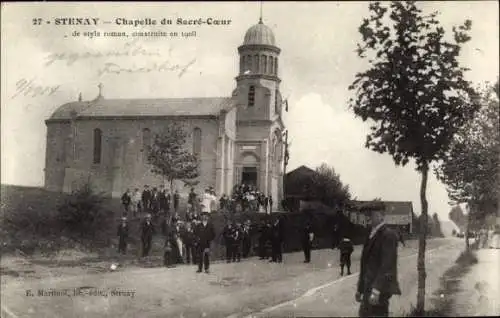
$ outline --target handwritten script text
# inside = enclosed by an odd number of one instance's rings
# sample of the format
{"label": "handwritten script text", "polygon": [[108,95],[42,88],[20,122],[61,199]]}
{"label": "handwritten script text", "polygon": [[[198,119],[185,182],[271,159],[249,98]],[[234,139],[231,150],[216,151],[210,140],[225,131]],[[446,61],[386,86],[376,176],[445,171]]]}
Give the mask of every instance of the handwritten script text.
{"label": "handwritten script text", "polygon": [[44,96],[50,96],[57,92],[61,85],[51,86],[43,86],[35,84],[36,77],[29,80],[24,78],[16,81],[16,90],[15,94],[10,98],[13,99],[17,97],[22,94],[22,95],[30,97]]}
{"label": "handwritten script text", "polygon": [[49,66],[57,61],[61,61],[66,62],[66,65],[69,66],[80,60],[96,58],[118,57],[137,56],[144,56],[148,57],[155,56],[160,56],[160,53],[148,50],[144,48],[141,44],[137,43],[137,39],[133,40],[133,41],[125,43],[122,49],[106,51],[89,52],[77,53],[73,52],[53,53],[48,56],[45,63],[45,66]]}
{"label": "handwritten script text", "polygon": [[192,59],[192,60],[185,64],[172,64],[169,60],[159,63],[153,63],[145,67],[138,67],[126,68],[119,65],[115,63],[105,63],[103,67],[98,71],[98,75],[101,76],[105,74],[137,73],[162,72],[168,71],[173,72],[178,71],[178,78],[182,77],[187,71],[196,61],[196,59]]}

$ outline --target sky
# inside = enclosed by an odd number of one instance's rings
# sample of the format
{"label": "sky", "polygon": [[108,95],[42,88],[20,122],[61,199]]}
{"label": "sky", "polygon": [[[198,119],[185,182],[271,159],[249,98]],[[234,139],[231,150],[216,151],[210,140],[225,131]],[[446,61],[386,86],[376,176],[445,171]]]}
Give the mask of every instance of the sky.
{"label": "sky", "polygon": [[[234,88],[239,62],[237,51],[247,29],[259,21],[260,2],[194,3],[41,3],[3,3],[1,15],[1,184],[42,186],[44,182],[46,127],[44,121],[62,104],[77,100],[80,93],[84,101],[97,97],[100,82],[104,98],[152,98],[229,96]],[[370,200],[377,197],[391,201],[412,201],[415,212],[420,213],[420,177],[412,164],[398,168],[388,154],[379,154],[363,147],[370,126],[354,116],[347,103],[352,94],[347,90],[356,73],[367,68],[354,51],[361,38],[357,28],[368,14],[368,2],[263,2],[263,22],[272,29],[281,52],[279,63],[282,95],[289,100],[289,111],[283,115],[291,143],[288,172],[302,165],[314,168],[324,162],[334,167],[343,182],[349,185],[353,196],[360,200]],[[471,69],[465,76],[474,83],[497,80],[499,66],[498,1],[429,2],[417,3],[425,11],[440,11],[439,19],[447,32],[467,19],[472,20],[471,40],[463,49],[460,62]],[[115,25],[116,18],[128,20],[152,18],[160,23],[162,19],[197,19],[211,17],[217,20],[231,20],[229,25],[167,25],[143,26]],[[427,191],[430,213],[437,213],[445,220],[450,209],[445,187],[430,175]],[[141,31],[179,32],[177,37],[140,38],[132,44],[131,39],[104,37],[102,32],[119,31]],[[119,74],[109,72],[113,67],[137,69],[166,61],[173,65],[189,65],[182,75],[179,71],[123,72]],[[100,18],[98,25],[55,25],[55,19],[64,17]],[[123,51],[130,46],[142,48],[139,55],[96,57],[97,52]],[[48,63],[49,57],[69,53],[84,57],[74,61],[63,59]],[[99,32],[101,36],[92,38],[85,33]],[[29,83],[33,89],[29,91],[22,83]],[[196,36],[184,37],[181,32],[190,33]],[[73,36],[74,31],[80,32],[80,36]]]}

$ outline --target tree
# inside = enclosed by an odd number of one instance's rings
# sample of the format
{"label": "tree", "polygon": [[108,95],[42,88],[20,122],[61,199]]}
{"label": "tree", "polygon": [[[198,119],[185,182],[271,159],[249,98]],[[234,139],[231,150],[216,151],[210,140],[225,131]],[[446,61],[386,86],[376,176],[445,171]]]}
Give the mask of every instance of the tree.
{"label": "tree", "polygon": [[315,197],[326,205],[333,207],[343,207],[349,200],[351,196],[349,190],[349,186],[342,183],[338,174],[336,173],[334,168],[329,166],[325,163],[322,163],[318,168],[317,166],[315,173],[312,178],[311,183],[307,189],[311,197]]}
{"label": "tree", "polygon": [[464,43],[471,40],[467,33],[471,28],[471,21],[467,20],[463,25],[453,29],[453,41],[446,41],[445,31],[437,19],[438,11],[425,16],[413,1],[402,2],[396,1],[382,5],[377,2],[369,4],[370,17],[364,19],[359,29],[362,36],[362,44],[358,44],[357,54],[362,59],[366,59],[369,65],[368,70],[356,74],[354,83],[348,88],[356,93],[356,97],[350,100],[350,106],[356,115],[364,121],[369,119],[372,124],[365,146],[379,153],[389,153],[393,158],[396,165],[406,165],[411,158],[415,160],[416,168],[422,177],[420,192],[423,221],[420,225],[418,260],[418,276],[417,313],[423,314],[425,302],[425,259],[427,216],[428,205],[426,197],[426,190],[429,166],[444,156],[455,133],[477,109],[474,100],[474,91],[469,82],[464,79],[464,73],[467,69],[460,66],[457,59]]}
{"label": "tree", "polygon": [[103,205],[104,199],[104,193],[96,193],[91,187],[90,183],[86,183],[80,188],[72,192],[70,196],[66,199],[64,203],[58,206],[58,217],[64,229],[68,230],[71,234],[78,233],[80,238],[86,238],[94,239],[97,233],[99,233],[109,225],[108,221],[112,213],[111,211],[104,209]]}
{"label": "tree", "polygon": [[481,108],[455,136],[447,155],[435,170],[438,179],[446,185],[449,198],[456,203],[467,203],[467,227],[465,234],[466,247],[469,248],[468,241],[468,229],[477,230],[485,221],[487,215],[495,213],[498,208],[498,200],[500,193],[499,170],[500,160],[499,93],[498,89],[499,85],[498,81],[493,85],[487,84],[479,88]]}
{"label": "tree", "polygon": [[151,171],[156,174],[161,176],[166,179],[170,185],[170,190],[173,197],[173,184],[175,180],[180,180],[187,184],[197,184],[193,180],[197,178],[199,174],[198,168],[199,164],[198,158],[185,148],[187,134],[184,130],[182,125],[177,123],[172,123],[165,128],[161,133],[155,135],[154,143],[148,150],[148,161],[152,167]]}

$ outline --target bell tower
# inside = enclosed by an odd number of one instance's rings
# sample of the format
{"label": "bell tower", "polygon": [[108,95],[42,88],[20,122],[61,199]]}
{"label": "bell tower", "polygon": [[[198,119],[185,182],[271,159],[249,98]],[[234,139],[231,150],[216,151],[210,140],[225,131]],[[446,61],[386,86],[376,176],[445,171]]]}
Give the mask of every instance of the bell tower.
{"label": "bell tower", "polygon": [[281,50],[276,46],[275,37],[271,29],[263,23],[261,16],[259,22],[255,25],[249,28],[245,34],[243,44],[238,48],[239,58],[239,73],[236,79],[237,85],[233,95],[237,100],[240,107],[238,113],[238,120],[272,120],[281,114],[281,96],[279,89],[280,79],[278,75],[279,55]]}
{"label": "bell tower", "polygon": [[273,31],[263,23],[262,14],[258,23],[250,27],[245,34],[243,44],[238,47],[239,59],[239,71],[236,77],[236,88],[233,92],[233,99],[237,106],[236,115],[236,140],[234,169],[235,173],[234,184],[249,184],[253,185],[266,196],[272,196],[273,202],[273,211],[277,211],[283,198],[283,159],[284,155],[283,140],[284,126],[281,115],[283,103],[280,92],[279,63],[280,49],[277,45]]}

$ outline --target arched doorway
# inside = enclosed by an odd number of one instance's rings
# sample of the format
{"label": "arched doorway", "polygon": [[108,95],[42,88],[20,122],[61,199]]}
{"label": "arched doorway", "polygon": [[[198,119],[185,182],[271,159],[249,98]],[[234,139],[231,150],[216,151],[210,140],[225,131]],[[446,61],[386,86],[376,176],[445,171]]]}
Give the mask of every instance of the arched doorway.
{"label": "arched doorway", "polygon": [[242,184],[251,185],[258,187],[259,185],[259,174],[258,170],[259,162],[257,157],[253,154],[249,153],[244,154],[241,162],[242,166],[241,179],[240,179]]}

